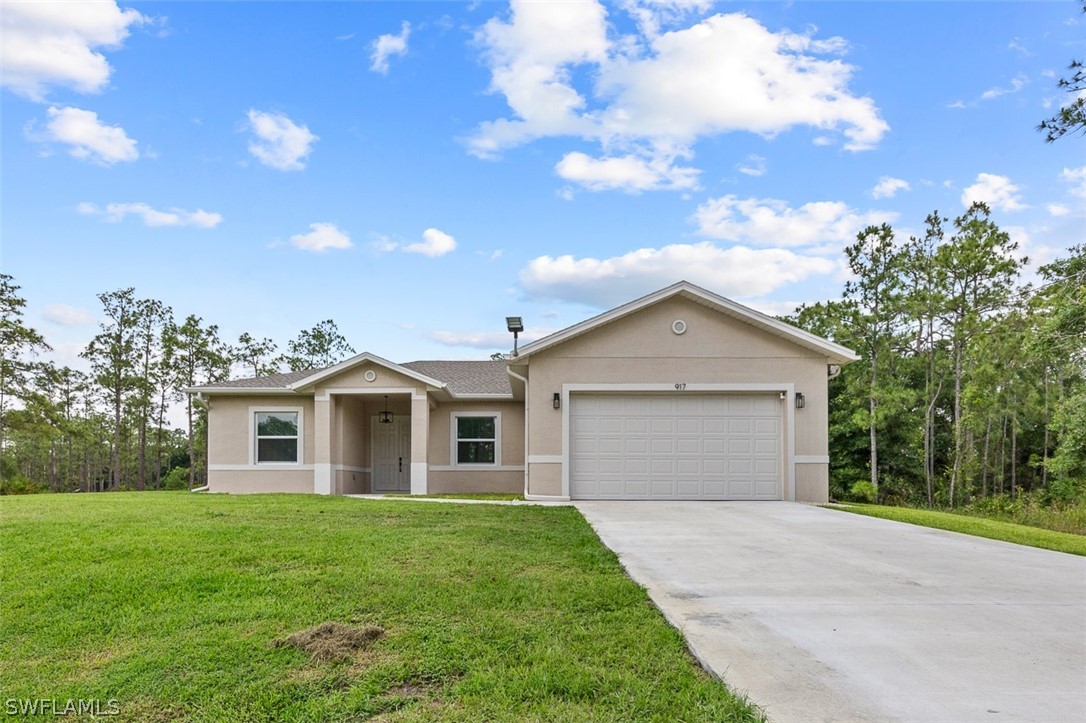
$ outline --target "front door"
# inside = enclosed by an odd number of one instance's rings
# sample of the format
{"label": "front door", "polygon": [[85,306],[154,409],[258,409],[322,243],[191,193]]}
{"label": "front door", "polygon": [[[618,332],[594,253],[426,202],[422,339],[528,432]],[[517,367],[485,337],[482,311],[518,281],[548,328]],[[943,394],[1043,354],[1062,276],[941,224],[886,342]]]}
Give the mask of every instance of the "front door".
{"label": "front door", "polygon": [[391,423],[380,423],[376,415],[371,419],[373,462],[373,493],[410,492],[410,454],[411,432],[410,417],[396,415]]}

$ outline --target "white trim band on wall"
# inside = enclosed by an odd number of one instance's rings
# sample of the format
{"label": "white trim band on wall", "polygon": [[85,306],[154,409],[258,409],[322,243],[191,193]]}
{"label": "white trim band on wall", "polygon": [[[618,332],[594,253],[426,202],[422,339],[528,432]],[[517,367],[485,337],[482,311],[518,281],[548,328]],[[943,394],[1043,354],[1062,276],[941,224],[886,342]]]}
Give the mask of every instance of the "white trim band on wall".
{"label": "white trim band on wall", "polygon": [[478,465],[444,466],[430,465],[428,471],[435,472],[466,472],[471,473],[504,472],[524,472],[524,465]]}
{"label": "white trim band on wall", "polygon": [[831,458],[827,455],[794,455],[794,462],[797,464],[829,464]]}
{"label": "white trim band on wall", "polygon": [[287,463],[283,464],[265,463],[258,464],[208,464],[209,471],[257,471],[264,472],[287,471],[312,471],[315,467],[311,464],[293,464]]}
{"label": "white trim band on wall", "polygon": [[562,455],[529,455],[527,460],[529,464],[561,464],[563,460]]}

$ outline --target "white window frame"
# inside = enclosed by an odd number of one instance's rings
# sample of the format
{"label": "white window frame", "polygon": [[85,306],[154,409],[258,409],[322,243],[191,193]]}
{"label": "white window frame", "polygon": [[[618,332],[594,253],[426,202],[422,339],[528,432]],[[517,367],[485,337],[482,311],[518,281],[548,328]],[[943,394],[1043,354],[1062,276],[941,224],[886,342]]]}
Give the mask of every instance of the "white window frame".
{"label": "white window frame", "polygon": [[[262,405],[249,407],[249,465],[264,468],[284,467],[295,468],[302,466],[305,458],[304,439],[304,409],[300,406],[286,406]],[[258,430],[256,419],[258,413],[280,413],[283,412],[298,413],[298,422],[297,447],[298,451],[297,460],[293,462],[258,462],[257,448],[259,439],[257,434]]]}
{"label": "white window frame", "polygon": [[[459,468],[492,469],[501,466],[501,438],[502,434],[501,411],[468,411],[451,411],[450,420],[450,436],[451,440],[450,455],[451,466]],[[460,463],[458,457],[458,421],[459,417],[494,417],[495,431],[494,443],[495,447],[495,458],[493,463]],[[488,440],[463,440],[467,441],[490,441]]]}

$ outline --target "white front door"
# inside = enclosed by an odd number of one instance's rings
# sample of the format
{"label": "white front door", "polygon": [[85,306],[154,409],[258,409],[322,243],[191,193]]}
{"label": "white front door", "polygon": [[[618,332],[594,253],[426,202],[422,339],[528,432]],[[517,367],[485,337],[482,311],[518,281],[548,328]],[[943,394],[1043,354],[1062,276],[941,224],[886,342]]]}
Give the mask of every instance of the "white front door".
{"label": "white front door", "polygon": [[373,492],[378,493],[401,492],[405,493],[410,492],[410,460],[411,428],[410,417],[396,415],[391,423],[380,423],[376,415],[371,419],[373,463]]}

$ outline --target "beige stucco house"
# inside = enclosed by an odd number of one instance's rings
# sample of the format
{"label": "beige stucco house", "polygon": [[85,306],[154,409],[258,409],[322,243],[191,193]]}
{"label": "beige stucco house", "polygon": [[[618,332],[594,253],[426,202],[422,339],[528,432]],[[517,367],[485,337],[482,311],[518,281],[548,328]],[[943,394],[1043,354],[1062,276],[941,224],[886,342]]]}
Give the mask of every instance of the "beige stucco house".
{"label": "beige stucco house", "polygon": [[507,492],[548,499],[665,499],[826,501],[828,493],[827,379],[857,357],[854,352],[686,282],[680,282],[521,347],[518,353],[499,361],[420,361],[397,364],[367,352],[327,368],[192,387],[209,411],[209,487],[212,492],[304,492],[317,494]]}

